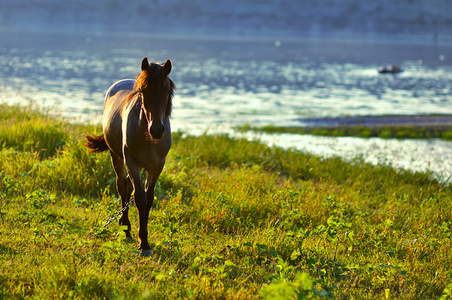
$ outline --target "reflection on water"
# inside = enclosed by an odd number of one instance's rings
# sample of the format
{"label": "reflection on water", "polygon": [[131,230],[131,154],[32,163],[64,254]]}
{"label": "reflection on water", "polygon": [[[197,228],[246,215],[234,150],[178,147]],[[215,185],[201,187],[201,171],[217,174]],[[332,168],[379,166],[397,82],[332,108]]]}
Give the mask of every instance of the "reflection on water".
{"label": "reflection on water", "polygon": [[[113,82],[125,78],[133,78],[139,71],[141,59],[146,55],[151,60],[165,61],[168,57],[173,60],[172,78],[178,88],[175,99],[172,127],[188,131],[241,124],[264,125],[299,125],[302,118],[347,115],[414,114],[452,113],[452,58],[447,55],[452,52],[450,46],[433,46],[407,45],[394,43],[323,41],[319,40],[281,41],[275,46],[275,40],[196,39],[131,36],[127,37],[92,35],[49,35],[0,33],[0,101],[9,103],[30,101],[50,107],[75,120],[100,122],[104,93]],[[387,141],[372,140],[378,147],[387,149],[379,152],[371,147],[364,153],[359,151],[367,141],[349,143],[348,139],[334,139],[314,138],[317,142],[300,137],[289,136],[290,146],[325,155],[319,147],[310,149],[306,144],[323,143],[337,155],[365,155],[371,162],[375,153],[383,153],[389,160],[401,162],[401,157],[393,157]],[[380,64],[400,63],[406,71],[397,75],[378,75],[377,70]],[[406,153],[413,153],[419,146],[407,146]],[[344,151],[343,141],[352,148]],[[447,143],[432,147],[449,147]],[[280,136],[280,145],[287,145]],[[413,156],[411,167],[417,161]]]}

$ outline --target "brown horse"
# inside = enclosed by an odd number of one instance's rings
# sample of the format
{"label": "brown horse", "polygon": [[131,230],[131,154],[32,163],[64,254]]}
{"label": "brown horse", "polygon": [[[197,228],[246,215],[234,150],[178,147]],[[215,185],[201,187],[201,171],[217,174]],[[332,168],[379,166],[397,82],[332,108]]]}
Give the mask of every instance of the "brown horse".
{"label": "brown horse", "polygon": [[[110,150],[112,162],[116,175],[116,182],[117,190],[121,198],[123,208],[128,202],[134,189],[135,202],[139,215],[139,245],[142,255],[150,255],[151,251],[148,241],[148,234],[147,227],[149,214],[154,198],[154,188],[157,180],[164,166],[166,157],[171,145],[170,117],[175,86],[173,82],[168,76],[172,68],[172,64],[169,59],[164,64],[154,63],[149,63],[146,57],[142,60],[141,71],[135,81],[129,79],[118,81],[110,87],[106,94],[103,116],[103,134],[99,136],[86,135],[87,141],[85,145],[93,150],[90,152],[101,152]],[[125,209],[119,221],[120,225],[125,225],[129,228],[125,231],[127,238],[131,239],[130,231],[131,227],[128,215],[128,209]],[[142,169],[146,170],[147,176],[146,183],[144,188],[139,174]],[[125,175],[124,165],[129,175]]]}

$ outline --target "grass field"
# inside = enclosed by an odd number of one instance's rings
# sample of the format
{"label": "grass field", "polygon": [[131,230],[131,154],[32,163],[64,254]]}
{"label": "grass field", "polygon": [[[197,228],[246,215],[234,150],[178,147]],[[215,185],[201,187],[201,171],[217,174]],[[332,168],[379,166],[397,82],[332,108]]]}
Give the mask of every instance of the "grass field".
{"label": "grass field", "polygon": [[149,237],[153,253],[151,257],[141,257],[137,249],[136,227],[138,223],[135,208],[131,212],[133,242],[127,242],[117,222],[101,229],[106,220],[120,209],[120,204],[114,186],[114,175],[108,154],[89,155],[83,144],[83,133],[93,131],[100,132],[100,128],[69,124],[34,111],[2,105],[0,112],[0,299],[42,299],[260,299],[445,299],[452,295],[452,189],[433,180],[426,174],[396,170],[386,166],[372,166],[357,159],[351,164],[336,158],[326,159],[299,152],[268,147],[259,143],[219,136],[190,137],[180,133],[173,134],[173,147],[156,188],[157,200],[150,216]]}

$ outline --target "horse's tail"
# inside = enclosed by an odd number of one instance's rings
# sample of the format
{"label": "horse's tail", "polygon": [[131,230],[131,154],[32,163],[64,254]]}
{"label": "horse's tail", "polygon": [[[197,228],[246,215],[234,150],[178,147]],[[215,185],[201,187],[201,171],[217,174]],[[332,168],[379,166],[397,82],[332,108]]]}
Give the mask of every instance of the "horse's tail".
{"label": "horse's tail", "polygon": [[105,140],[104,135],[95,136],[91,135],[85,134],[86,140],[85,146],[91,149],[90,153],[98,153],[103,152],[109,150],[109,148]]}

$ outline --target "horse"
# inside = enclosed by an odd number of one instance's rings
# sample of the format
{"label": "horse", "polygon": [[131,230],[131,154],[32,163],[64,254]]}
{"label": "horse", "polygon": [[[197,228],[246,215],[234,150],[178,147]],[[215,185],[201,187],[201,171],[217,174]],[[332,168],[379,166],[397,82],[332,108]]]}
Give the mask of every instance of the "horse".
{"label": "horse", "polygon": [[[154,190],[157,180],[161,173],[172,142],[171,137],[170,119],[172,108],[172,100],[175,89],[175,83],[168,77],[172,68],[172,63],[169,59],[164,63],[150,62],[145,56],[141,63],[141,73],[134,79],[124,79],[113,84],[108,90],[105,97],[102,124],[103,134],[97,136],[86,134],[86,146],[91,149],[90,153],[96,153],[110,151],[112,164],[116,175],[116,187],[122,203],[123,211],[118,223],[128,227],[125,231],[127,239],[131,240],[131,226],[128,215],[128,206],[133,190],[135,203],[139,216],[139,226],[138,230],[139,244],[138,248],[144,256],[151,255],[151,250],[148,240],[148,232],[147,228],[150,210],[154,199]],[[146,181],[144,187],[139,174],[143,168],[146,172]]]}

